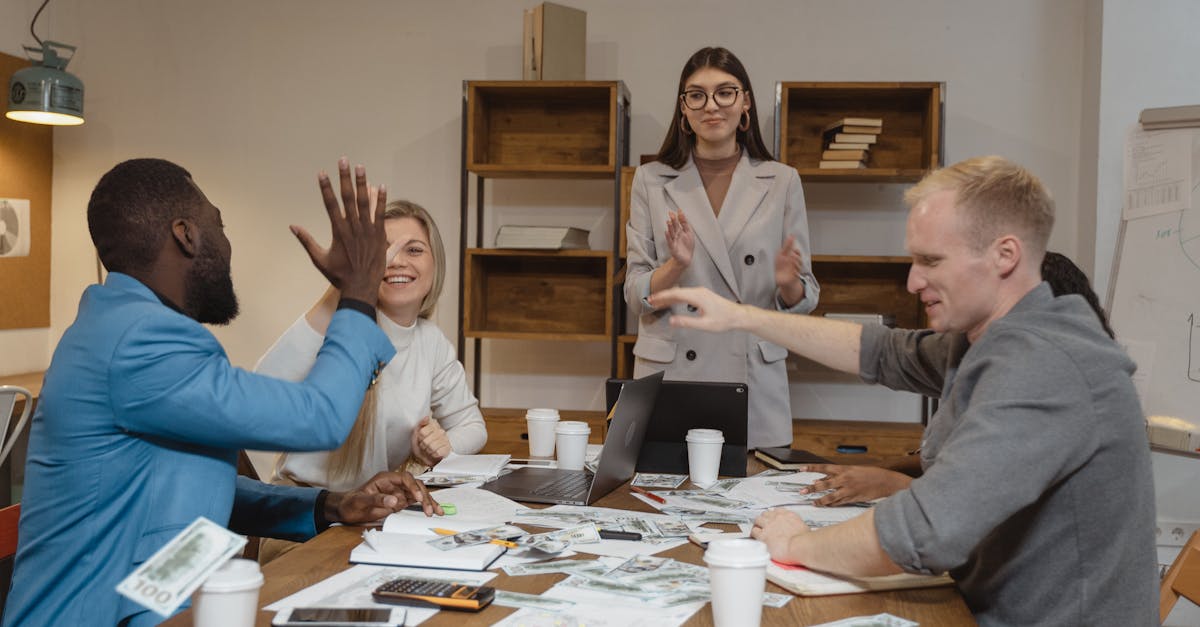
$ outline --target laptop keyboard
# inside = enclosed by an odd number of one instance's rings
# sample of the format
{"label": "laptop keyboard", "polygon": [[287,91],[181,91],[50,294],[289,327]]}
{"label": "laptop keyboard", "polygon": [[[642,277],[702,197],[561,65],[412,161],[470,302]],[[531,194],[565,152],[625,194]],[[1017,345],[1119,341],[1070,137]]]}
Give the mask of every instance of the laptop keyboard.
{"label": "laptop keyboard", "polygon": [[534,495],[553,498],[573,498],[585,492],[593,479],[591,473],[580,472],[567,474],[533,490]]}

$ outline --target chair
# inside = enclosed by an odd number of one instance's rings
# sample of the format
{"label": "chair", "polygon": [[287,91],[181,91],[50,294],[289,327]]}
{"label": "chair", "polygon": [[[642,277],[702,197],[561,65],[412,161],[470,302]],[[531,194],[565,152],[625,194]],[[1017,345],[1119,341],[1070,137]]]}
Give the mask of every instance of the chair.
{"label": "chair", "polygon": [[[29,390],[16,386],[0,385],[0,427],[0,466],[4,463],[27,423],[33,407],[33,395]],[[11,421],[13,409],[19,395],[24,396],[23,410],[17,423],[10,433],[8,428]]]}
{"label": "chair", "polygon": [[1174,561],[1161,583],[1160,590],[1160,623],[1164,623],[1180,596],[1200,605],[1200,531],[1196,531],[1190,538]]}
{"label": "chair", "polygon": [[21,507],[20,503],[0,509],[0,612],[6,603],[12,575],[13,559],[17,550],[18,524]]}
{"label": "chair", "polygon": [[[245,450],[239,451],[237,466],[237,474],[259,481],[260,478],[253,464]],[[249,536],[245,547],[242,554],[242,558],[258,561],[261,540],[261,537]]]}

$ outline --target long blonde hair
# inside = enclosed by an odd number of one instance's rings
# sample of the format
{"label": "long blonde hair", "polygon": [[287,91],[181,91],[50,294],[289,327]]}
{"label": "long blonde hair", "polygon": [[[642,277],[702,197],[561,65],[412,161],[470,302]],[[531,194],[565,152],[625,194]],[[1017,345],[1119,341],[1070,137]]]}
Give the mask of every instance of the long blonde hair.
{"label": "long blonde hair", "polygon": [[[374,440],[375,417],[378,406],[378,385],[371,385],[367,391],[354,425],[342,445],[329,454],[327,466],[327,481],[331,486],[335,480],[353,480],[359,473],[364,452],[368,443]],[[439,229],[429,212],[419,205],[408,200],[397,200],[388,203],[384,213],[385,220],[410,217],[416,220],[425,228],[434,262],[434,278],[432,286],[422,301],[419,317],[427,320],[432,316],[444,284],[445,270],[445,252]]]}

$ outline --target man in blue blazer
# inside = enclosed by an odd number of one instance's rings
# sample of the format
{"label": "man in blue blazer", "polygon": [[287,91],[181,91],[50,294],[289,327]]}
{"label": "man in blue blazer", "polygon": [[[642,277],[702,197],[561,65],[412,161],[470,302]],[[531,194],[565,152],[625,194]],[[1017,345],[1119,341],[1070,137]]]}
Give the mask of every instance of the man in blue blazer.
{"label": "man in blue blazer", "polygon": [[[163,160],[139,159],[117,164],[97,184],[88,205],[89,230],[102,262],[110,272],[105,283],[85,289],[76,319],[56,347],[31,428],[24,497],[12,586],[3,625],[151,625],[162,618],[115,593],[117,583],[199,516],[255,534],[304,540],[333,518],[378,517],[418,499],[430,515],[436,508],[423,487],[410,478],[379,477],[350,496],[269,486],[235,477],[239,449],[302,451],[337,448],[349,432],[369,384],[395,351],[376,323],[374,305],[389,253],[381,214],[370,209],[364,170],[358,165],[354,184],[344,158],[339,164],[343,212],[325,174],[319,180],[334,235],[330,249],[321,248],[304,229],[292,228],[316,266],[344,295],[309,378],[295,384],[233,368],[220,344],[202,324],[226,324],[239,310],[230,277],[230,248],[218,211],[181,167]],[[385,205],[385,191],[379,191],[378,208]]]}

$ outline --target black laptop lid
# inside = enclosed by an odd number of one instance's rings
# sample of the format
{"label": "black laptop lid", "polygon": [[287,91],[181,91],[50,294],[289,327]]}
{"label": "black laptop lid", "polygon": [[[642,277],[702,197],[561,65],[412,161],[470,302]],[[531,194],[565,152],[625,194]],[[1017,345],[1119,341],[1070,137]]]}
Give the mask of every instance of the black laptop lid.
{"label": "black laptop lid", "polygon": [[[722,431],[725,441],[722,452],[719,475],[740,477],[746,475],[748,397],[748,386],[743,383],[717,382],[662,381],[635,469],[640,472],[687,474],[688,470],[685,438],[688,430],[694,428],[708,428]],[[608,379],[606,386],[606,400],[610,408],[626,379]]]}

